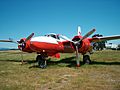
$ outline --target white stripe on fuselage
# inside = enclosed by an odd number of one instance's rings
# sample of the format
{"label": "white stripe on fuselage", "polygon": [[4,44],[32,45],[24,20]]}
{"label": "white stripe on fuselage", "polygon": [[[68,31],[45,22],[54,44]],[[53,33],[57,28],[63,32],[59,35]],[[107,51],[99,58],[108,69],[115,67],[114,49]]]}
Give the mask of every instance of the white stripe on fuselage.
{"label": "white stripe on fuselage", "polygon": [[43,42],[47,43],[58,44],[57,40],[55,38],[51,37],[43,36],[38,36],[40,37],[35,37],[30,40],[32,42],[36,41],[37,42]]}

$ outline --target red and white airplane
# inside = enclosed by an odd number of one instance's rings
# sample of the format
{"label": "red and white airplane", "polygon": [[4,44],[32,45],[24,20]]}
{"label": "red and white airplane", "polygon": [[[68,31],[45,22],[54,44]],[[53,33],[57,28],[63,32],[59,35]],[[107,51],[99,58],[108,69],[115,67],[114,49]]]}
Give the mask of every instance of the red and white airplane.
{"label": "red and white airplane", "polygon": [[91,63],[90,57],[89,55],[91,54],[89,54],[92,50],[93,45],[92,43],[101,41],[108,40],[120,39],[120,35],[104,37],[98,37],[88,38],[88,37],[97,30],[94,29],[92,30],[85,35],[83,36],[81,36],[81,29],[79,25],[78,27],[78,34],[75,36],[74,36],[72,40],[70,39],[65,36],[58,34],[51,33],[44,36],[33,37],[34,33],[33,33],[26,38],[19,39],[21,40],[19,41],[15,41],[11,39],[7,40],[0,40],[0,42],[8,42],[17,43],[18,45],[18,49],[22,50],[21,51],[30,53],[35,52],[38,54],[36,59],[38,62],[39,67],[41,68],[45,68],[47,66],[46,59],[49,56],[53,56],[57,58],[60,58],[60,54],[58,53],[74,53],[75,51],[76,55],[76,62],[78,67],[80,66],[79,55],[80,52],[83,56],[83,62],[89,64]]}

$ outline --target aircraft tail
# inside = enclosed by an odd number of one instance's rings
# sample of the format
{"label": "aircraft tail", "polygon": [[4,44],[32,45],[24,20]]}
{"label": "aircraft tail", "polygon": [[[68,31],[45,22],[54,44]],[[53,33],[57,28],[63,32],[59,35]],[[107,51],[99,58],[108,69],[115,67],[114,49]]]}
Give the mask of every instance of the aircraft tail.
{"label": "aircraft tail", "polygon": [[82,35],[81,34],[81,27],[79,25],[77,31],[78,29],[78,36]]}

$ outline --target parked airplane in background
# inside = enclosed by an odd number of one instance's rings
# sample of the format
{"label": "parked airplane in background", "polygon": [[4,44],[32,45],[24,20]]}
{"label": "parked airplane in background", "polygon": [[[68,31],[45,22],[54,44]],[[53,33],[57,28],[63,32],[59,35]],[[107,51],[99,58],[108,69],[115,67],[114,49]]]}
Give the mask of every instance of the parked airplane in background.
{"label": "parked airplane in background", "polygon": [[78,34],[75,36],[74,36],[72,40],[68,38],[65,36],[58,34],[51,33],[44,36],[33,37],[34,33],[33,33],[26,38],[19,39],[21,40],[19,41],[15,41],[11,39],[7,40],[0,40],[0,42],[8,42],[17,43],[18,45],[18,49],[20,49],[22,51],[30,53],[35,52],[38,54],[36,58],[36,59],[38,62],[39,67],[41,68],[45,68],[47,66],[46,59],[49,56],[53,56],[57,58],[60,58],[60,54],[58,53],[74,53],[75,51],[76,55],[76,62],[78,67],[80,66],[79,55],[80,52],[83,56],[83,62],[88,64],[91,63],[90,57],[89,55],[91,54],[89,54],[92,50],[92,46],[93,44],[91,43],[107,40],[120,39],[120,35],[116,36],[100,37],[87,38],[91,35],[91,34],[95,32],[95,29],[92,30],[85,35],[83,36],[81,36],[81,29],[79,25],[78,27]]}
{"label": "parked airplane in background", "polygon": [[106,43],[105,47],[106,45],[106,49],[119,50],[120,50],[120,48],[119,44],[110,43]]}

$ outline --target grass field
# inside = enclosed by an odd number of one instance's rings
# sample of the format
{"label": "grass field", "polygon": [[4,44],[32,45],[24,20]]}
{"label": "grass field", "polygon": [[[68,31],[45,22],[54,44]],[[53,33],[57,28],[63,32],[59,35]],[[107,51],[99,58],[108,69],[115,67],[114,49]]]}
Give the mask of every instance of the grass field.
{"label": "grass field", "polygon": [[[48,66],[46,69],[42,69],[38,68],[37,64],[35,61],[36,54],[32,53],[32,54],[23,53],[23,58],[25,62],[25,64],[21,65],[21,52],[17,51],[0,51],[0,90],[120,90],[120,51],[117,51],[108,50],[104,51],[98,51],[91,55],[92,64],[90,65],[83,65],[81,62],[81,67],[77,68],[75,66],[75,55],[73,54],[61,54],[61,58],[59,59],[54,59],[48,60]],[[82,58],[81,56],[81,60],[82,62]]]}

